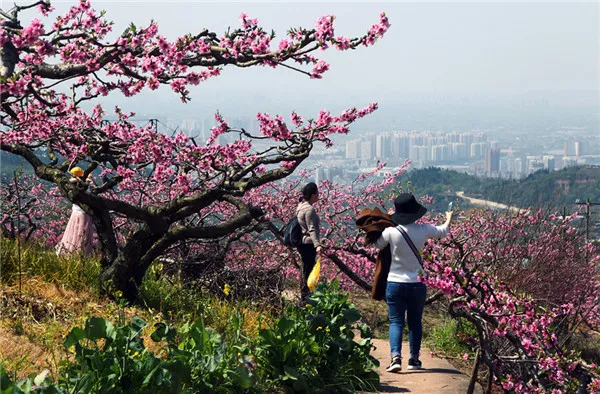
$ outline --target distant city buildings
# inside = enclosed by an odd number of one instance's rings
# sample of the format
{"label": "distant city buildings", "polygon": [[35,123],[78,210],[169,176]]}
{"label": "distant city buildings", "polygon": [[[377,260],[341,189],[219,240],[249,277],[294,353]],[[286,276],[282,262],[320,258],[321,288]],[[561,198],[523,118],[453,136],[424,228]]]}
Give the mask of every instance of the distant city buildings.
{"label": "distant city buildings", "polygon": [[555,160],[554,156],[543,156],[542,161],[543,159],[544,169],[547,170],[549,172],[555,171]]}
{"label": "distant city buildings", "polygon": [[487,176],[499,176],[500,172],[500,150],[496,148],[490,148],[486,150],[485,161],[485,169]]}
{"label": "distant city buildings", "polygon": [[563,156],[561,162],[563,168],[575,166],[579,164],[581,159],[584,154],[582,151],[582,146],[581,141],[573,138],[569,138],[564,140],[563,152]]}
{"label": "distant city buildings", "polygon": [[[352,133],[345,140],[343,136],[332,148],[325,149],[318,144],[302,166],[314,172],[314,178],[319,181],[325,180],[349,184],[359,173],[372,170],[378,161],[386,162],[387,166],[378,176],[402,166],[406,160],[410,160],[412,168],[441,167],[480,176],[520,179],[538,171],[555,171],[567,167],[585,164],[600,164],[600,153],[597,148],[598,144],[590,136],[575,137],[576,131],[566,127],[550,137],[532,137],[528,139],[518,136],[512,140],[500,134],[494,134],[499,140],[489,140],[487,132],[478,130],[441,132],[437,131],[392,131]],[[179,131],[193,138],[198,145],[207,141],[215,124],[214,118],[208,117],[203,119],[165,120],[167,132]],[[229,126],[256,135],[262,135],[256,118],[227,119]],[[230,143],[240,137],[237,133],[220,135],[216,142],[222,144]],[[269,149],[271,141],[259,139],[252,144],[259,152]],[[531,138],[539,138],[534,147]]]}
{"label": "distant city buildings", "polygon": [[559,157],[561,150],[549,152],[538,155],[527,155],[521,146],[503,149],[498,141],[489,141],[486,132],[464,132],[434,133],[427,131],[410,131],[412,132],[378,133],[370,133],[363,137],[345,141],[345,160],[357,162],[360,168],[366,164],[372,165],[378,159],[397,166],[408,159],[414,168],[422,168],[430,166],[437,166],[445,168],[455,168],[475,175],[519,179],[537,171],[545,170],[549,172],[584,163],[581,140],[573,138],[566,138],[562,148],[563,158]]}
{"label": "distant city buildings", "polygon": [[429,132],[381,133],[366,137],[346,141],[346,151],[345,158],[350,160],[357,159],[409,159],[414,162],[421,162],[426,164],[460,160],[466,160],[470,158],[483,159],[486,149],[491,146],[484,133],[459,133],[455,131],[444,135],[433,135]]}

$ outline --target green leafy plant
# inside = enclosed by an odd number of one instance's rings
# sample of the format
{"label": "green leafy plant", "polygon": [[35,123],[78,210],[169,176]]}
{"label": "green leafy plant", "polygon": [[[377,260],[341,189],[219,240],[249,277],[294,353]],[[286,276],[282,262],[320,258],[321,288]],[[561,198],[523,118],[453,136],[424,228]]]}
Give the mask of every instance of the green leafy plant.
{"label": "green leafy plant", "polygon": [[146,322],[136,317],[132,319],[130,323],[121,327],[116,327],[110,322],[100,318],[92,317],[86,323],[85,328],[76,327],[68,335],[65,340],[65,347],[75,349],[75,362],[68,365],[61,377],[60,385],[66,388],[68,392],[80,392],[84,393],[101,392],[130,392],[134,390],[140,393],[169,393],[173,383],[171,373],[153,353],[147,350],[141,337],[142,330],[146,327]]}
{"label": "green leafy plant", "polygon": [[320,284],[304,308],[289,306],[270,328],[259,328],[257,338],[245,335],[245,314],[238,309],[232,313],[221,333],[205,325],[203,318],[175,329],[164,322],[157,323],[150,337],[158,349],[157,354],[147,348],[142,335],[147,326],[145,321],[135,316],[128,324],[116,325],[102,318],[94,317],[87,320],[84,327],[74,327],[63,342],[67,349],[73,352],[73,359],[63,363],[58,382],[52,382],[45,373],[30,376],[19,382],[13,382],[6,370],[0,369],[0,393],[96,393],[100,392],[121,393],[204,393],[257,393],[285,391],[319,393],[342,393],[368,390],[377,391],[379,379],[376,369],[379,363],[369,353],[372,347],[369,327],[360,323],[361,314],[348,300],[348,295],[340,292],[336,281],[330,285]]}
{"label": "green leafy plant", "polygon": [[176,346],[169,346],[169,356],[166,362],[171,370],[183,376],[186,383],[184,386],[192,393],[206,392],[217,393],[243,392],[252,388],[255,383],[253,369],[255,368],[246,337],[242,337],[241,330],[242,323],[239,314],[235,314],[229,320],[230,325],[234,328],[234,332],[224,341],[221,336],[213,329],[205,326],[201,319],[191,324],[186,324],[178,331],[182,341]]}
{"label": "green leafy plant", "polygon": [[[353,392],[359,390],[369,390],[376,391],[379,385],[379,378],[376,369],[379,364],[377,360],[369,354],[372,347],[370,328],[364,324],[358,324],[362,314],[348,301],[348,295],[340,292],[337,280],[328,285],[322,282],[308,300],[307,307],[300,309],[290,306],[272,328],[260,330],[257,348],[257,359],[265,379],[295,392]],[[361,339],[356,338],[355,331],[359,331]]]}

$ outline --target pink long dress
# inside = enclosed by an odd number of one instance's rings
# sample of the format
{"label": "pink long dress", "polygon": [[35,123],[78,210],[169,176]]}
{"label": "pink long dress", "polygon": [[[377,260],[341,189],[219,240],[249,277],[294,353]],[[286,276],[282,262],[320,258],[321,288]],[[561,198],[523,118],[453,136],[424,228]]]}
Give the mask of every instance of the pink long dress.
{"label": "pink long dress", "polygon": [[64,253],[82,253],[86,255],[91,254],[93,250],[92,246],[93,226],[91,217],[84,212],[81,207],[73,203],[72,213],[69,220],[61,241],[56,246],[56,254],[59,256]]}

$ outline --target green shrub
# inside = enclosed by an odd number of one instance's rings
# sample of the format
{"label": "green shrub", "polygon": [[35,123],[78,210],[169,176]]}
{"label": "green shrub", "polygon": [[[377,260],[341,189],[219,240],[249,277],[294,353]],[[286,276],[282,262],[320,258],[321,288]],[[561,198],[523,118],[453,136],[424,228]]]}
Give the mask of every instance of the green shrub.
{"label": "green shrub", "polygon": [[228,321],[232,328],[225,342],[214,329],[205,327],[201,319],[190,325],[185,325],[179,330],[181,341],[178,346],[169,346],[169,354],[166,362],[175,375],[180,374],[185,378],[184,388],[191,393],[237,393],[257,390],[255,378],[253,359],[251,355],[248,340],[241,333],[242,320],[239,315],[233,315]]}
{"label": "green shrub", "polygon": [[[339,393],[363,390],[377,391],[380,379],[376,371],[379,362],[368,354],[372,348],[369,328],[363,324],[358,324],[361,314],[348,300],[348,294],[339,293],[337,281],[330,286],[322,283],[313,294],[305,308],[288,307],[271,328],[260,328],[256,339],[250,338],[244,333],[245,315],[240,309],[232,313],[222,334],[204,324],[202,319],[175,329],[164,323],[157,323],[151,336],[152,340],[160,344],[156,349],[163,349],[156,355],[145,346],[141,335],[147,323],[136,316],[129,324],[117,327],[107,320],[95,317],[88,319],[84,328],[74,327],[63,342],[68,349],[73,349],[74,359],[63,364],[58,382],[53,383],[42,374],[14,383],[4,370],[0,368],[0,385],[2,393],[96,393],[100,392],[121,393],[237,393],[285,391],[319,393]],[[355,341],[355,330],[360,332],[362,339]]]}
{"label": "green shrub", "polygon": [[204,326],[201,320],[175,331],[164,323],[157,324],[151,338],[157,342],[166,342],[166,354],[157,356],[147,349],[140,335],[147,323],[136,317],[127,325],[116,327],[109,321],[95,317],[88,319],[84,328],[76,327],[65,338],[65,347],[74,349],[74,360],[64,365],[58,382],[52,383],[44,375],[32,376],[18,383],[12,383],[6,371],[0,370],[0,393],[38,392],[49,393],[196,393],[204,392],[223,393],[243,392],[255,386],[249,349],[239,329],[241,323],[239,316],[235,315],[230,318],[231,326],[239,328],[231,331],[232,335],[226,342],[212,329]]}
{"label": "green shrub", "polygon": [[[370,328],[364,324],[357,324],[361,317],[360,312],[348,302],[348,295],[339,292],[337,280],[329,286],[323,283],[319,285],[308,300],[308,305],[302,309],[291,307],[286,308],[284,315],[274,323],[272,328],[260,330],[257,348],[257,361],[261,367],[262,379],[295,392],[321,392],[325,393],[352,392],[359,390],[376,391],[379,385],[379,377],[376,371],[379,362],[369,354],[372,347]],[[354,330],[359,330],[362,338],[356,342]]]}

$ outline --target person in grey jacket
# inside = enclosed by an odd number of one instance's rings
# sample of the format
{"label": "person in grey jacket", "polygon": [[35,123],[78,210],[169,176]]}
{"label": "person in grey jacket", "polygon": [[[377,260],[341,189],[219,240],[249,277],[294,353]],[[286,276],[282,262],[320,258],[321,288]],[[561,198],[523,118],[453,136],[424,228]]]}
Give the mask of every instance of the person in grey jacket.
{"label": "person in grey jacket", "polygon": [[302,276],[303,280],[301,290],[301,297],[304,301],[310,293],[306,282],[315,264],[317,255],[320,255],[322,251],[322,244],[320,238],[320,220],[313,206],[319,199],[318,188],[315,183],[311,182],[304,186],[299,204],[296,210],[297,218],[302,230],[302,242],[297,248],[302,258]]}

